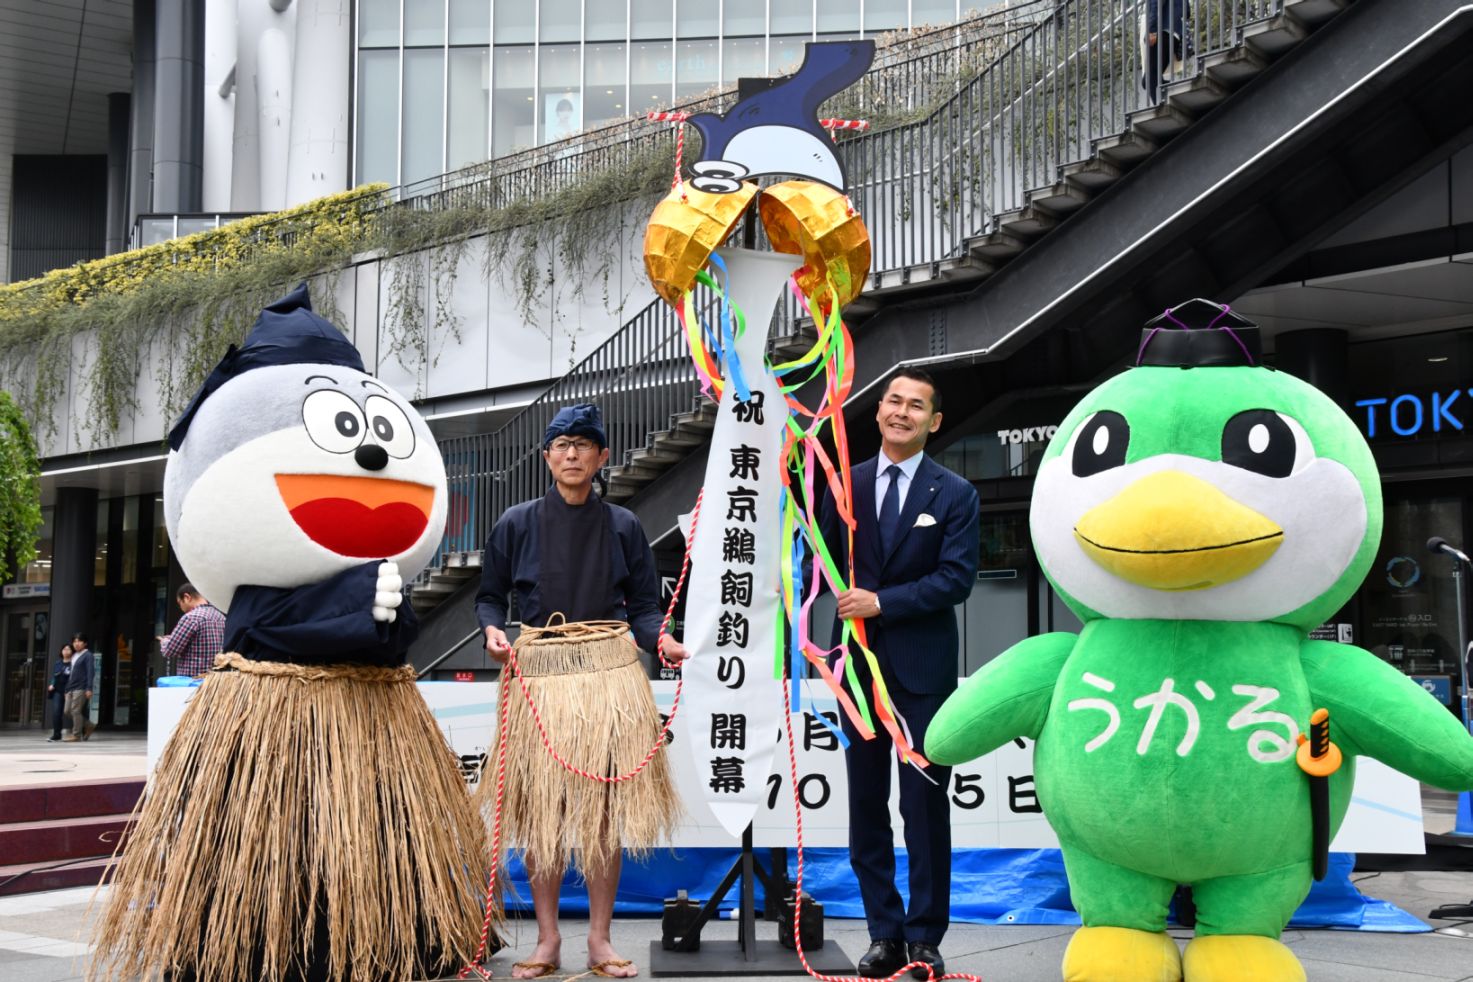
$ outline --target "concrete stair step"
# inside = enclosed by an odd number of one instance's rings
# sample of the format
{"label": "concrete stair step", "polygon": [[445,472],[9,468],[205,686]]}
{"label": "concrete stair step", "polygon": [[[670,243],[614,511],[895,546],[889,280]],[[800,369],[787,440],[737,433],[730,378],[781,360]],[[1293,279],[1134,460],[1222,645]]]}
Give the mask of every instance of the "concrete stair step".
{"label": "concrete stair step", "polygon": [[1095,153],[1102,159],[1118,168],[1125,169],[1153,155],[1159,148],[1159,143],[1146,133],[1128,129],[1120,134],[1102,138],[1094,142]]}
{"label": "concrete stair step", "polygon": [[1026,205],[1020,208],[998,213],[993,217],[998,230],[1022,239],[1030,240],[1045,234],[1057,225],[1058,220],[1055,216],[1031,205]]}
{"label": "concrete stair step", "polygon": [[1130,130],[1144,135],[1159,144],[1168,140],[1188,128],[1193,123],[1193,116],[1165,100],[1154,106],[1130,113],[1128,117]]}
{"label": "concrete stair step", "polygon": [[1242,34],[1244,43],[1271,59],[1277,58],[1303,41],[1308,34],[1308,28],[1294,16],[1288,13],[1282,13],[1272,18],[1245,26]]}
{"label": "concrete stair step", "polygon": [[1061,179],[1092,194],[1115,184],[1122,176],[1121,168],[1099,156],[1085,160],[1072,162],[1064,165],[1060,168]]}
{"label": "concrete stair step", "polygon": [[1022,252],[1028,245],[1027,241],[1009,232],[1003,231],[994,231],[971,240],[968,246],[968,252],[972,257],[991,262],[1005,262]]}
{"label": "concrete stair step", "polygon": [[110,880],[113,870],[111,858],[87,860],[59,865],[55,862],[25,863],[0,866],[0,896],[9,896],[75,887],[95,885]]}
{"label": "concrete stair step", "polygon": [[130,823],[129,815],[106,815],[27,822],[14,822],[0,825],[0,854],[13,864],[40,863],[111,855],[116,849]]}
{"label": "concrete stair step", "polygon": [[1236,89],[1261,74],[1268,66],[1268,60],[1258,52],[1246,46],[1238,46],[1233,48],[1213,53],[1203,57],[1201,64],[1203,74],[1229,89]]}
{"label": "concrete stair step", "polygon": [[145,784],[142,779],[121,779],[109,781],[76,781],[23,785],[0,788],[0,817],[7,823],[30,822],[125,814],[131,812],[142,794]]}
{"label": "concrete stair step", "polygon": [[1180,109],[1192,117],[1200,116],[1224,101],[1231,94],[1228,87],[1205,75],[1198,75],[1190,78],[1168,83],[1164,88],[1166,102],[1172,106]]}
{"label": "concrete stair step", "polygon": [[1058,216],[1066,215],[1077,210],[1089,201],[1092,195],[1089,189],[1080,184],[1067,180],[1061,176],[1060,180],[1049,186],[1030,190],[1025,193],[1025,201],[1027,206]]}
{"label": "concrete stair step", "polygon": [[1351,0],[1286,0],[1284,6],[1286,12],[1290,14],[1297,20],[1313,28],[1329,20],[1346,9]]}

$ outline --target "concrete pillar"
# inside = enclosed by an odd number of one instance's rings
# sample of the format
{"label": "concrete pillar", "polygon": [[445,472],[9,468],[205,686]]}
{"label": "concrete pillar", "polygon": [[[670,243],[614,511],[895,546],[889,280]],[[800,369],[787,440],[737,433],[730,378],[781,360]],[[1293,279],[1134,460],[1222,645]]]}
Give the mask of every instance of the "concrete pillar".
{"label": "concrete pillar", "polygon": [[1275,338],[1276,367],[1310,383],[1339,404],[1345,405],[1349,397],[1348,366],[1348,335],[1345,330],[1334,328],[1314,328],[1278,334]]}
{"label": "concrete pillar", "polygon": [[204,0],[156,0],[155,97],[153,155],[154,164],[153,211],[164,213],[197,213],[201,210],[203,171]]}
{"label": "concrete pillar", "polygon": [[[98,494],[97,489],[64,487],[57,489],[53,522],[53,552],[50,601],[51,639],[47,670],[49,679],[63,639],[68,640],[78,631],[91,634]],[[97,648],[98,639],[91,636],[92,647]]]}
{"label": "concrete pillar", "polygon": [[134,0],[133,12],[134,80],[130,134],[130,156],[128,172],[129,194],[126,226],[131,227],[139,215],[152,209],[152,155],[156,54],[156,16],[155,0]]}
{"label": "concrete pillar", "polygon": [[206,0],[203,99],[203,164],[202,211],[207,214],[230,211],[233,146],[237,34],[235,0]]}
{"label": "concrete pillar", "polygon": [[258,115],[258,160],[261,208],[267,212],[286,208],[286,187],[293,93],[292,82],[292,40],[287,30],[272,28],[262,33],[258,41],[255,80],[255,86]]}
{"label": "concrete pillar", "polygon": [[290,117],[290,142],[284,205],[289,207],[346,189],[350,171],[348,140],[352,67],[351,5],[349,0],[298,0],[292,90],[295,94]]}
{"label": "concrete pillar", "polygon": [[129,237],[128,208],[128,170],[131,94],[126,92],[115,92],[107,94],[108,108],[107,200],[105,254],[110,255],[127,250]]}

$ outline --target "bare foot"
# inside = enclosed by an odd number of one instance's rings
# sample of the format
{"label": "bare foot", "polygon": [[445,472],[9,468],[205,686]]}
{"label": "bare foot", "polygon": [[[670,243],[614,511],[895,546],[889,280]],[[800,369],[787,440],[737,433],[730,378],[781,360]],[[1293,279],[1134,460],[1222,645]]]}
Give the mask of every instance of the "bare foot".
{"label": "bare foot", "polygon": [[632,978],[638,975],[637,966],[619,955],[608,940],[595,940],[590,938],[588,945],[588,965],[590,970],[605,977],[618,978]]}
{"label": "bare foot", "polygon": [[535,979],[551,974],[560,968],[560,937],[547,940],[540,940],[531,955],[513,965],[512,977],[518,979]]}

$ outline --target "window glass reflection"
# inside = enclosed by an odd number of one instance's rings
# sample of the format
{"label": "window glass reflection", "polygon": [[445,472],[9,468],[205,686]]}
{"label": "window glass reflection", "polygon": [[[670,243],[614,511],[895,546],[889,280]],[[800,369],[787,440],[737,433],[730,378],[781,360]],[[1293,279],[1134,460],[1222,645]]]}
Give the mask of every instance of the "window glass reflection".
{"label": "window glass reflection", "polygon": [[908,0],[866,0],[863,13],[864,19],[864,29],[867,34],[904,28],[907,26],[908,9]]}
{"label": "window glass reflection", "polygon": [[453,48],[449,53],[447,166],[454,169],[486,159],[489,100],[489,48]]}
{"label": "window glass reflection", "polygon": [[603,0],[589,0],[584,11],[585,25],[585,41],[623,40],[626,36],[628,7],[626,3]]}
{"label": "window glass reflection", "polygon": [[402,135],[403,169],[400,183],[407,184],[443,173],[444,49],[407,49],[405,53]]}
{"label": "window glass reflection", "polygon": [[632,37],[638,39],[668,39],[672,36],[673,18],[673,7],[672,0],[631,0],[630,9],[630,29]]}
{"label": "window glass reflection", "polygon": [[445,41],[445,0],[404,0],[404,29],[406,46],[442,45]]}
{"label": "window glass reflection", "polygon": [[680,38],[700,38],[717,36],[720,7],[719,0],[678,0],[676,16],[676,36]]}
{"label": "window glass reflection", "polygon": [[395,50],[362,50],[359,55],[358,104],[358,151],[356,178],[358,183],[398,183],[397,162],[398,131],[399,52]]}
{"label": "window glass reflection", "polygon": [[636,42],[631,46],[630,63],[630,107],[632,111],[641,114],[650,109],[670,105],[672,95],[673,65],[671,57],[671,44],[667,42]]}
{"label": "window glass reflection", "polygon": [[816,0],[816,31],[821,32],[857,32],[860,26],[860,14],[859,5],[849,0]]}
{"label": "window glass reflection", "polygon": [[803,60],[805,46],[811,38],[807,35],[802,36],[774,37],[769,40],[768,74],[774,76],[791,74]]}
{"label": "window glass reflection", "polygon": [[[545,42],[576,41],[580,38],[582,12],[582,0],[541,0],[539,28],[540,39]],[[598,6],[598,0],[593,0],[593,5]],[[535,0],[527,0],[529,6]]]}
{"label": "window glass reflection", "polygon": [[496,47],[493,59],[493,154],[497,156],[506,155],[515,149],[533,146],[535,139],[535,123],[537,116],[534,105],[534,60],[532,47]]}
{"label": "window glass reflection", "polygon": [[527,43],[534,40],[536,10],[534,0],[495,0],[493,24],[494,38],[496,44],[515,43]]}
{"label": "window glass reflection", "polygon": [[546,143],[568,138],[583,129],[582,99],[579,83],[579,47],[575,44],[565,45],[541,45],[539,53],[539,68],[540,90],[537,104],[539,142]]}
{"label": "window glass reflection", "polygon": [[358,12],[359,44],[364,47],[389,46],[397,47],[399,42],[400,14],[399,0],[360,0]]}
{"label": "window glass reflection", "polygon": [[956,18],[956,0],[912,0],[911,26],[937,26],[953,23]]}
{"label": "window glass reflection", "polygon": [[490,42],[490,5],[487,0],[449,0],[449,44],[475,44],[484,45]]}
{"label": "window glass reflection", "polygon": [[585,127],[592,128],[628,115],[625,87],[626,65],[626,46],[622,43],[590,43],[585,45],[584,92],[584,111]]}
{"label": "window glass reflection", "polygon": [[766,31],[766,4],[761,0],[727,0],[722,13],[723,33],[725,37],[748,35],[764,35]]}
{"label": "window glass reflection", "polygon": [[722,75],[723,83],[730,85],[735,83],[740,77],[758,77],[765,76],[766,42],[760,38],[737,38],[724,41],[723,46]]}
{"label": "window glass reflection", "polygon": [[714,40],[678,42],[676,66],[676,98],[677,102],[693,97],[714,88],[718,81],[718,43]]}
{"label": "window glass reflection", "polygon": [[773,3],[770,9],[770,29],[773,34],[786,33],[800,33],[810,36],[813,28],[812,6],[809,0],[801,0],[801,2]]}

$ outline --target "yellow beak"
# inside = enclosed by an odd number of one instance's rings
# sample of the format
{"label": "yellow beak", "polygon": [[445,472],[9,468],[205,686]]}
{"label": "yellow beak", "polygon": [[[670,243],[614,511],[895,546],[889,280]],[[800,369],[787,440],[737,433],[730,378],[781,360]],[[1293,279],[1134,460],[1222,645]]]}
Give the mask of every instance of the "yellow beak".
{"label": "yellow beak", "polygon": [[1110,573],[1135,584],[1163,591],[1203,590],[1241,578],[1265,563],[1283,541],[1283,529],[1267,517],[1239,503],[1206,481],[1178,471],[1161,471],[1141,479],[1084,515],[1075,527],[1075,536],[1087,556]]}

